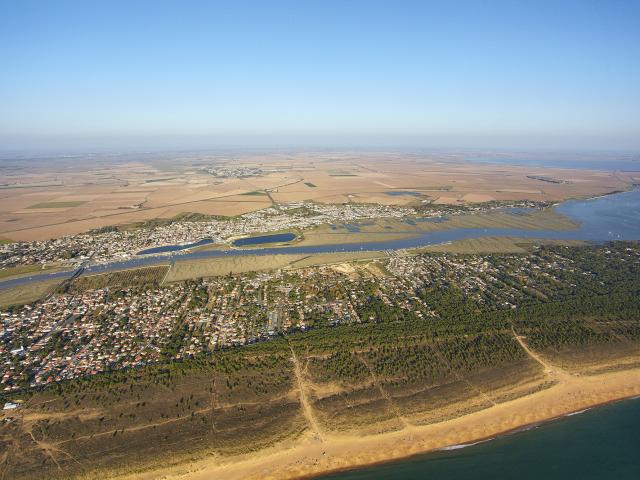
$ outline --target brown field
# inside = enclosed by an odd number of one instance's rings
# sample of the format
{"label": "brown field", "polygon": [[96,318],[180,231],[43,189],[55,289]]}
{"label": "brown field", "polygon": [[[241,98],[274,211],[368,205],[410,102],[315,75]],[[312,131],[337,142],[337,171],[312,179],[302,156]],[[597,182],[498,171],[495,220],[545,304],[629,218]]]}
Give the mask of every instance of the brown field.
{"label": "brown field", "polygon": [[584,244],[585,242],[574,240],[565,240],[561,241],[549,240],[537,240],[513,237],[480,237],[482,238],[467,239],[436,245],[424,247],[413,250],[415,253],[422,252],[447,253],[466,254],[510,253],[524,253],[534,245],[545,244],[558,244],[570,246],[575,246]]}
{"label": "brown field", "polygon": [[0,289],[0,310],[15,305],[22,305],[37,301],[53,293],[56,287],[61,283],[61,279],[56,279],[30,283],[26,285],[4,289]]}
{"label": "brown field", "polygon": [[328,253],[308,255],[302,254],[258,255],[233,256],[191,261],[176,261],[165,278],[165,282],[172,282],[209,277],[285,268],[301,268],[311,266],[346,262],[350,261],[380,258],[386,255],[381,252],[346,252],[342,253]]}
{"label": "brown field", "polygon": [[169,265],[156,266],[139,268],[122,270],[108,273],[93,275],[81,276],[69,282],[65,282],[61,288],[67,293],[76,293],[92,289],[101,289],[109,287],[114,287],[119,288],[135,286],[153,285],[158,286],[162,282],[168,271]]}
{"label": "brown field", "polygon": [[[433,203],[461,204],[497,200],[517,200],[524,199],[557,201],[572,197],[585,197],[626,189],[637,179],[630,174],[595,171],[462,163],[426,155],[379,153],[301,153],[291,155],[281,154],[232,156],[200,155],[171,158],[162,155],[117,161],[101,159],[79,166],[77,161],[58,160],[40,164],[25,163],[0,170],[0,236],[12,240],[40,240],[83,232],[103,226],[125,224],[155,218],[168,218],[185,212],[232,216],[265,208],[271,205],[271,198],[277,202],[305,200],[329,203],[356,202],[398,205]],[[226,165],[260,167],[263,171],[263,176],[243,178],[221,178],[206,174],[200,167]],[[393,190],[416,192],[418,196],[387,194]],[[530,177],[556,178],[566,183],[551,183]],[[270,195],[249,195],[257,191],[265,191]]]}

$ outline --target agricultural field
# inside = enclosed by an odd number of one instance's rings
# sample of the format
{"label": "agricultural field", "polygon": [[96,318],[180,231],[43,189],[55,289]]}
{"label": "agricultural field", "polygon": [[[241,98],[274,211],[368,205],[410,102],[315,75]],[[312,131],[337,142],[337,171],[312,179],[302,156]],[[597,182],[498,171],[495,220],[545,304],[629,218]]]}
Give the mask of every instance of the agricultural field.
{"label": "agricultural field", "polygon": [[35,282],[20,286],[4,289],[0,289],[0,309],[4,309],[13,306],[17,306],[37,301],[53,293],[57,287],[62,281],[58,279],[56,280],[50,280]]}
{"label": "agricultural field", "polygon": [[31,209],[59,209],[76,207],[81,205],[85,203],[84,201],[62,201],[58,202],[45,202],[32,205],[27,208]]}
{"label": "agricultural field", "polygon": [[[3,202],[0,208],[0,235],[11,240],[43,240],[105,227],[169,218],[186,213],[222,216],[233,216],[270,207],[274,202],[283,203],[305,200],[326,203],[375,203],[389,205],[464,205],[493,201],[516,200],[559,201],[568,198],[593,196],[627,188],[635,181],[631,174],[611,174],[597,171],[500,166],[444,161],[434,156],[336,152],[235,156],[231,158],[211,154],[189,155],[167,160],[167,155],[128,157],[114,163],[113,159],[97,158],[86,164],[58,160],[54,163],[18,164],[0,172]],[[211,163],[256,169],[261,173],[255,176],[219,177],[206,172]],[[535,177],[557,178],[561,183],[542,182]],[[402,192],[416,192],[410,196]]]}
{"label": "agricultural field", "polygon": [[334,253],[308,254],[249,255],[241,256],[229,256],[192,261],[177,261],[171,268],[165,279],[166,283],[202,278],[271,270],[287,268],[301,268],[320,265],[339,264],[360,260],[369,260],[386,256],[383,252],[338,252]]}
{"label": "agricultural field", "polygon": [[170,267],[168,265],[160,266],[148,267],[124,270],[101,274],[81,276],[63,284],[60,288],[61,293],[76,293],[91,290],[109,288],[120,288],[136,286],[157,286],[161,284],[167,273]]}

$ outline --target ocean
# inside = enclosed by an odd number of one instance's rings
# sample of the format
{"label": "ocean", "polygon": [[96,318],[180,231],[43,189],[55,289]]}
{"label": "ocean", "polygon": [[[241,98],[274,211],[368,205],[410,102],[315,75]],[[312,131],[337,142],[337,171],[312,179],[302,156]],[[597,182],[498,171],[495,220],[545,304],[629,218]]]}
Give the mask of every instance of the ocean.
{"label": "ocean", "polygon": [[421,455],[402,461],[320,477],[324,480],[419,480],[435,479],[452,480],[490,479],[545,480],[594,479],[640,480],[640,398],[616,403],[572,415],[474,445]]}

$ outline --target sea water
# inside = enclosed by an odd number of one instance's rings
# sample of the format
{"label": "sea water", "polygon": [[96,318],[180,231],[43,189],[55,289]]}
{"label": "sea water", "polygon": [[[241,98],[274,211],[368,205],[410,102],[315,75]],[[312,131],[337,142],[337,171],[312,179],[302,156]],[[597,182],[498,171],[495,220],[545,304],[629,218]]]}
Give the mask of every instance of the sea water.
{"label": "sea water", "polygon": [[455,480],[498,479],[539,480],[599,479],[634,480],[640,479],[640,398],[588,410],[484,442],[465,446],[452,446],[444,450],[413,457],[409,459],[368,468],[320,477],[324,480],[415,480],[438,479]]}

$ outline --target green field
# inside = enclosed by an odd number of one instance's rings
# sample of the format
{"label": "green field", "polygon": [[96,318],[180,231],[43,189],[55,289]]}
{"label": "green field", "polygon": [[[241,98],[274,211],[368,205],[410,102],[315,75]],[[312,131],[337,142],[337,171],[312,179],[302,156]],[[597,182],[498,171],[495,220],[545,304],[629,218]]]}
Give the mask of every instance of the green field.
{"label": "green field", "polygon": [[[52,265],[44,268],[42,265],[36,264],[38,265],[28,265],[5,268],[0,269],[0,279],[12,277],[28,276],[30,274],[35,273],[50,272],[65,269],[65,268],[61,267]],[[66,269],[70,269],[68,266]]]}
{"label": "green field", "polygon": [[304,182],[306,186],[310,187],[311,188],[315,188],[318,187],[314,184],[310,182]]}
{"label": "green field", "polygon": [[85,201],[61,201],[57,202],[43,202],[29,206],[28,209],[48,209],[67,208],[76,207],[88,203]]}
{"label": "green field", "polygon": [[265,196],[266,194],[266,192],[258,190],[254,191],[253,191],[242,193],[242,195],[253,196]]}
{"label": "green field", "polygon": [[169,269],[168,265],[123,270],[101,274],[85,276],[81,276],[68,283],[63,284],[60,288],[61,292],[68,293],[79,293],[86,290],[101,289],[109,287],[114,288],[121,288],[137,286],[159,286]]}

